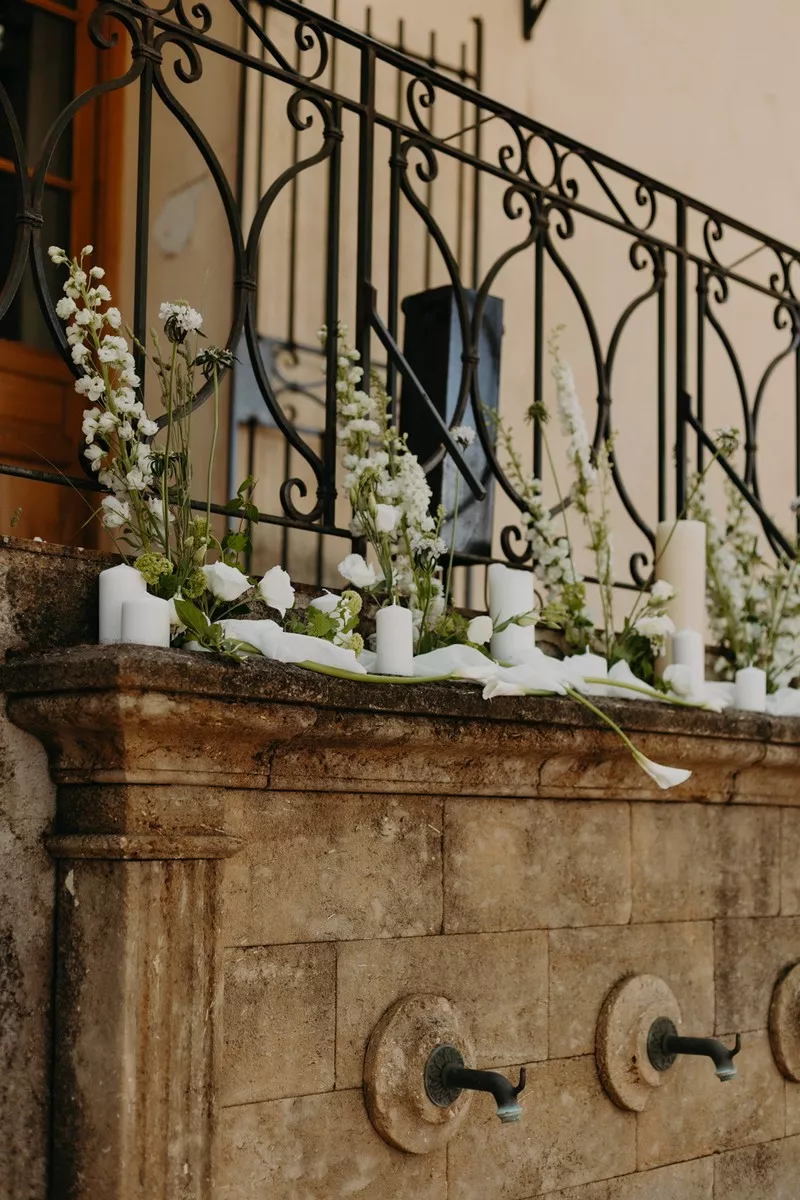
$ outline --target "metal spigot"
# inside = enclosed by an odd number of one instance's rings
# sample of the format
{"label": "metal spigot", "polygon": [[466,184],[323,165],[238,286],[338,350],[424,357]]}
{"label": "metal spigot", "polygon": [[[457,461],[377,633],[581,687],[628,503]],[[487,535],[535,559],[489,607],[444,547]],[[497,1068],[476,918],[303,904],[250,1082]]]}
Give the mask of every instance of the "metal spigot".
{"label": "metal spigot", "polygon": [[714,1063],[717,1076],[723,1082],[736,1077],[737,1071],[732,1059],[741,1051],[741,1035],[736,1033],[734,1049],[730,1049],[721,1042],[711,1038],[696,1038],[679,1036],[673,1022],[667,1018],[658,1018],[651,1027],[648,1036],[647,1048],[650,1061],[657,1070],[664,1071],[670,1068],[679,1054],[708,1056]]}
{"label": "metal spigot", "polygon": [[454,1103],[464,1089],[487,1092],[493,1096],[497,1104],[497,1115],[501,1122],[506,1123],[520,1121],[523,1110],[517,1099],[526,1084],[526,1071],[524,1067],[520,1069],[519,1083],[515,1086],[504,1076],[497,1072],[465,1068],[463,1057],[455,1046],[444,1044],[436,1048],[428,1059],[424,1075],[426,1092],[431,1102],[440,1107],[447,1107]]}

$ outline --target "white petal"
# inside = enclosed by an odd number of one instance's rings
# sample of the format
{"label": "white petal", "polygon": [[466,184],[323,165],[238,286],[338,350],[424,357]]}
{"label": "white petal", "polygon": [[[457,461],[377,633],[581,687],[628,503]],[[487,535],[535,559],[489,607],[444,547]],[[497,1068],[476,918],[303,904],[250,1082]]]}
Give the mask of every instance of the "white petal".
{"label": "white petal", "polygon": [[633,757],[641,767],[656,783],[661,789],[666,790],[683,783],[691,777],[692,772],[689,770],[661,765],[651,760],[638,750],[633,750]]}

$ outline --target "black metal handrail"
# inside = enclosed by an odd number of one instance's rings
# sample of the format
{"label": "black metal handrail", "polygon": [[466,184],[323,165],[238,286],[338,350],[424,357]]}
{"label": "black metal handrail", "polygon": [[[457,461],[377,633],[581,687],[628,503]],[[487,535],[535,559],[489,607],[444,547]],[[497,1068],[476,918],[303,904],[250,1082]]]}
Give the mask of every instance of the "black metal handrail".
{"label": "black metal handrail", "polygon": [[[257,310],[259,248],[269,236],[269,218],[284,190],[307,171],[324,174],[326,283],[321,318],[332,329],[340,320],[342,156],[346,117],[356,123],[358,148],[356,280],[354,340],[368,374],[376,334],[388,359],[387,379],[392,393],[400,377],[415,378],[399,341],[400,204],[420,220],[454,291],[464,357],[453,423],[470,413],[493,477],[520,510],[525,505],[499,463],[481,402],[477,346],[483,311],[498,275],[514,257],[531,255],[534,281],[532,403],[544,397],[545,263],[558,273],[578,307],[590,343],[596,387],[595,447],[611,436],[616,352],[632,317],[650,303],[656,312],[657,518],[668,516],[668,366],[672,361],[675,423],[674,513],[684,508],[689,470],[702,465],[712,443],[705,425],[706,334],[713,333],[734,374],[745,432],[744,471],[725,461],[721,467],[751,505],[776,553],[793,554],[793,543],[764,510],[758,477],[757,434],[767,388],[779,363],[795,358],[795,492],[800,492],[800,275],[800,251],[486,96],[471,86],[468,72],[453,75],[291,0],[258,0],[258,6],[283,15],[293,26],[293,46],[282,48],[253,15],[249,0],[228,0],[247,36],[233,45],[214,36],[211,11],[202,3],[168,0],[158,9],[135,0],[100,0],[89,22],[89,35],[100,50],[110,48],[109,25],[131,40],[131,62],[125,74],[95,86],[72,102],[51,128],[35,161],[30,164],[9,98],[0,86],[0,118],[10,129],[17,195],[17,231],[13,258],[0,290],[0,321],[19,289],[28,262],[53,343],[76,374],[44,275],[43,183],[58,142],[81,109],[112,89],[138,87],[139,102],[134,331],[142,342],[146,336],[153,106],[157,98],[176,119],[203,158],[224,209],[233,257],[233,313],[226,343],[232,350],[244,345],[272,423],[314,476],[316,494],[305,511],[299,505],[309,489],[297,475],[284,479],[279,490],[281,513],[262,513],[263,522],[349,538],[350,531],[336,524],[336,348],[330,341],[322,408],[325,418],[315,448],[282,404],[262,356]],[[249,228],[245,228],[236,192],[209,140],[175,92],[201,80],[205,55],[218,55],[287,87],[286,117],[300,143],[316,129],[317,139],[264,189]],[[448,159],[503,187],[502,215],[521,235],[481,275],[470,280],[475,303],[468,303],[465,273],[419,184],[430,185]],[[625,235],[630,266],[648,276],[646,287],[627,304],[604,343],[587,295],[563,253],[584,219]],[[767,365],[751,398],[736,348],[719,315],[734,286],[771,302],[773,324],[787,334],[787,344]],[[375,152],[378,131],[389,136],[388,297],[380,309],[373,283],[376,172],[388,166]],[[433,130],[432,114],[446,96],[468,105],[477,130],[494,125],[494,152],[478,137],[468,149],[461,134]],[[655,522],[637,509],[612,451],[614,480],[621,501],[648,548],[631,558],[631,573],[638,582],[649,575]],[[359,72],[345,81],[326,81],[333,45],[339,43],[358,53]],[[394,70],[404,104],[390,112],[378,102],[377,68]],[[440,452],[451,457],[477,495],[482,488],[443,426]],[[505,553],[521,564],[530,556],[512,545],[523,537],[515,525],[502,532]],[[734,262],[721,261],[727,236],[745,239]],[[533,425],[533,466],[542,472],[541,429]],[[673,335],[668,339],[668,286],[674,290]],[[697,361],[695,386],[688,383],[691,352]],[[210,384],[196,397],[198,406],[208,398]],[[695,437],[692,468],[689,462],[690,435]]]}

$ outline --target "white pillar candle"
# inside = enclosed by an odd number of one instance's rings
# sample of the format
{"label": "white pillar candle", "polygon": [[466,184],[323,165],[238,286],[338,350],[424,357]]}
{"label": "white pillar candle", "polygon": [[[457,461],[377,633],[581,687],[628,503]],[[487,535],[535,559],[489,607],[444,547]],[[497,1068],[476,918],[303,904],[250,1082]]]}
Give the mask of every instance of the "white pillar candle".
{"label": "white pillar candle", "polygon": [[676,630],[697,630],[702,634],[705,629],[706,595],[706,525],[702,521],[681,520],[676,523],[671,521],[658,522],[656,534],[656,551],[655,574],[657,579],[667,581],[677,593],[666,605],[666,613],[672,619]]}
{"label": "white pillar candle", "polygon": [[735,707],[740,710],[755,712],[766,712],[766,674],[764,670],[754,667],[747,667],[737,671],[735,677]]}
{"label": "white pillar candle", "polygon": [[121,642],[164,647],[169,647],[171,638],[169,602],[146,593],[134,599],[124,601],[122,606],[121,627]]}
{"label": "white pillar candle", "polygon": [[691,673],[693,693],[699,692],[705,681],[705,647],[702,634],[695,630],[689,629],[681,629],[671,636],[670,640],[671,650],[671,661],[673,665],[680,665],[688,667]]}
{"label": "white pillar candle", "polygon": [[[504,564],[490,564],[487,575],[489,613],[495,626],[502,624],[514,617],[532,612],[535,608],[534,575],[530,572],[511,569]],[[520,653],[524,654],[535,647],[535,625],[523,626],[512,624],[505,629],[492,634],[490,650],[493,658],[499,662],[514,662]]]}
{"label": "white pillar candle", "polygon": [[376,654],[375,673],[399,676],[413,676],[413,625],[411,609],[393,605],[379,609],[376,615]]}
{"label": "white pillar candle", "polygon": [[123,563],[100,572],[99,581],[99,644],[117,643],[121,641],[121,625],[122,605],[125,601],[132,600],[147,594],[147,586],[142,574],[136,569]]}

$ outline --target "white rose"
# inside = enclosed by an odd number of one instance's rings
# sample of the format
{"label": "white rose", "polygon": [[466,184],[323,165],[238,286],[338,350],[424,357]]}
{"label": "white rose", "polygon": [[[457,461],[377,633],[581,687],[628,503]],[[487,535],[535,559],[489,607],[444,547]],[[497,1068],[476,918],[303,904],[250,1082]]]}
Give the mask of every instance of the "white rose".
{"label": "white rose", "polygon": [[673,621],[668,616],[644,616],[635,622],[634,629],[644,637],[651,639],[663,637],[674,632],[675,628]]}
{"label": "white rose", "polygon": [[317,597],[310,601],[310,607],[314,607],[325,614],[330,614],[335,610],[339,603],[340,599],[339,595],[334,594],[326,590],[322,596]]}
{"label": "white rose", "polygon": [[238,568],[232,567],[222,562],[207,564],[202,569],[205,575],[208,589],[215,598],[230,602],[235,601],[251,587],[249,579]]}
{"label": "white rose", "polygon": [[283,617],[287,609],[293,608],[295,593],[288,573],[280,567],[276,565],[267,572],[258,585],[258,589],[265,602],[271,607],[277,609]]}
{"label": "white rose", "polygon": [[400,510],[394,506],[383,504],[378,504],[376,509],[375,520],[376,529],[380,533],[390,534],[394,532],[398,522],[400,514]]}
{"label": "white rose", "polygon": [[343,578],[360,588],[371,588],[382,578],[371,565],[366,562],[362,555],[355,554],[349,554],[343,561],[338,564],[338,571]]}
{"label": "white rose", "polygon": [[474,645],[483,645],[490,641],[493,631],[493,624],[491,618],[487,615],[482,615],[472,619],[469,624],[467,630],[467,640]]}

